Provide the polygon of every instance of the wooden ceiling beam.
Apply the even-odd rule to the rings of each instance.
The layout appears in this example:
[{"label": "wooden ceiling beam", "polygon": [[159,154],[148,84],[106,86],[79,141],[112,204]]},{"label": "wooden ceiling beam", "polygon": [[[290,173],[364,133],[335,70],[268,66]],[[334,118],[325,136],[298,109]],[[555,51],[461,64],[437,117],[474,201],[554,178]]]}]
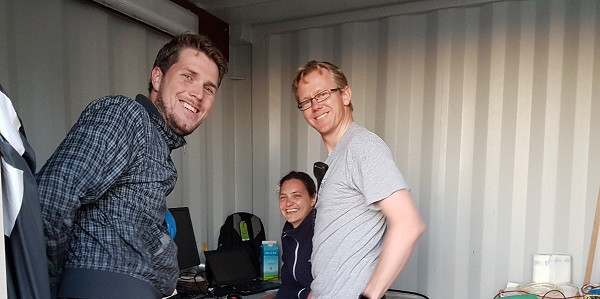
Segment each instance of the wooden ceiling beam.
[{"label": "wooden ceiling beam", "polygon": [[198,7],[187,0],[170,0],[173,2],[184,8],[189,10],[198,16],[198,32],[207,36],[212,40],[222,53],[227,61],[229,61],[229,25],[228,23],[213,15],[203,9]]}]

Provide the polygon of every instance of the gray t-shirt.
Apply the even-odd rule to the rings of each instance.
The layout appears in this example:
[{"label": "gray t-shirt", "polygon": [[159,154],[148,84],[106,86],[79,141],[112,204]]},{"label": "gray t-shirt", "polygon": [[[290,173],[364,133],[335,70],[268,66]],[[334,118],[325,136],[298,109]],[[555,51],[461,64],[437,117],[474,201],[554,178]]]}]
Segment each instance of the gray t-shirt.
[{"label": "gray t-shirt", "polygon": [[329,168],[323,180],[318,194],[317,213],[313,240],[312,271],[314,279],[311,286],[314,298],[357,298],[364,289],[374,271],[381,250],[381,246],[386,226],[386,219],[378,206],[373,204],[389,196],[396,191],[407,188],[405,181],[394,161],[390,150],[383,140],[373,133],[353,123],[345,133],[325,162]]}]

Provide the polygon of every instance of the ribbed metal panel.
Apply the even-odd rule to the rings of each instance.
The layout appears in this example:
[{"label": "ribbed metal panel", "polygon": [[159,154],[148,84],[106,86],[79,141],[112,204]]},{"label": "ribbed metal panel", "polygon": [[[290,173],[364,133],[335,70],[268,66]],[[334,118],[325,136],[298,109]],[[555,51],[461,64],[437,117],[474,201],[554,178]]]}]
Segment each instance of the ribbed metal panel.
[{"label": "ribbed metal panel", "polygon": [[[253,107],[254,115],[268,120],[254,120],[254,160],[269,161],[267,188],[255,185],[254,198],[276,198],[276,185],[279,178],[293,168],[312,173],[312,163],[326,158],[327,154],[318,135],[307,125],[295,106],[290,84],[296,68],[311,59],[328,60],[340,66],[348,77],[352,88],[355,120],[380,135],[389,145],[399,166],[407,178],[428,227],[409,263],[394,286],[424,292],[432,298],[491,298],[509,282],[526,283],[532,280],[532,256],[537,253],[562,253],[573,255],[572,280],[575,285],[582,285],[600,180],[598,161],[600,157],[600,121],[595,116],[600,112],[598,51],[600,6],[599,1],[502,1],[472,6],[449,8],[405,15],[401,14],[359,21],[325,22],[323,18],[290,24],[267,26],[255,30]],[[271,204],[268,221],[269,236],[276,239],[280,221],[276,204]],[[600,281],[600,267],[596,267],[591,281]]]},{"label": "ribbed metal panel", "polygon": [[[295,107],[290,85],[296,68],[310,59],[327,59],[341,66],[351,81],[356,121],[380,135],[388,144],[408,181],[428,228],[394,287],[423,292],[434,298],[491,298],[510,281],[524,284],[532,279],[532,256],[536,253],[565,253],[573,256],[572,281],[577,285],[582,284],[600,181],[600,88],[600,50],[600,2],[593,0],[481,1],[437,1],[410,3],[353,14],[334,15],[253,28],[253,45],[232,45],[231,72],[224,81],[208,121],[187,138],[188,146],[173,153],[179,172],[178,184],[169,199],[170,206],[190,205],[198,241],[215,249],[219,228],[227,214],[237,211],[251,211],[263,218],[269,239],[279,240],[283,220],[276,204],[279,178],[293,168],[311,173],[313,162],[326,159],[327,153],[317,133],[307,125]],[[11,96],[42,164],[62,139],[85,106],[92,100],[112,92],[131,96],[144,92],[155,53],[168,38],[78,1],[0,1],[0,56],[0,81]],[[600,282],[600,265],[592,273],[592,282]],[[453,8],[450,3],[473,4]]]}]

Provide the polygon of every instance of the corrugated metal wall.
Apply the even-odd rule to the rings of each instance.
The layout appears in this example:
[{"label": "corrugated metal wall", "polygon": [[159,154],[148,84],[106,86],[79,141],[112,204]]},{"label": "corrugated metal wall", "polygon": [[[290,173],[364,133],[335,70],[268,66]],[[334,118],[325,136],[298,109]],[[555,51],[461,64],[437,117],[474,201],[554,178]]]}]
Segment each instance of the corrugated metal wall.
[{"label": "corrugated metal wall", "polygon": [[[0,82],[8,94],[21,118],[29,140],[35,150],[39,169],[50,156],[79,116],[81,112],[91,101],[106,95],[121,94],[133,97],[138,93],[146,94],[151,69],[158,50],[170,39],[168,35],[111,13],[85,1],[64,0],[60,1],[32,0],[16,1],[0,0]],[[234,90],[225,79],[215,104],[212,116],[193,134],[187,137],[188,144],[185,148],[174,151],[172,155],[179,171],[178,185],[168,199],[169,206],[190,206],[197,239],[201,243],[215,236],[224,219],[223,215],[235,210],[233,199],[222,201],[223,196],[235,193],[230,184],[220,183],[232,181],[235,176],[246,176],[239,181],[250,180],[251,169],[235,172],[232,156],[237,155],[234,146],[232,116],[223,117],[233,111]],[[245,135],[251,138],[249,126],[250,120],[242,120],[239,126],[248,130]],[[251,194],[251,185],[247,183],[248,188],[237,193]],[[247,207],[241,205],[240,209],[251,210],[251,203],[248,199]],[[214,205],[209,201],[208,196],[217,198]],[[245,146],[252,144],[242,139]],[[209,217],[215,224],[209,226]],[[242,152],[252,152],[243,147]],[[162,16],[168,16],[164,10]]]},{"label": "corrugated metal wall", "polygon": [[[99,8],[87,1],[71,0],[52,1],[40,0],[28,0],[18,1],[0,0],[0,82],[11,99],[26,129],[28,138],[37,153],[38,170],[50,156],[80,115],[81,111],[93,100],[106,95],[121,94],[133,97],[138,93],[146,94],[151,69],[158,50],[170,39],[168,35]],[[207,242],[210,250],[216,248],[219,229],[227,215],[236,211],[253,211],[252,190],[251,64],[251,45],[233,45],[230,50],[230,72],[223,81],[209,117],[194,133],[186,137],[187,145],[173,152],[172,156],[179,172],[177,185],[166,202],[170,206],[189,206],[197,240],[200,249],[203,242]],[[161,11],[161,17],[169,17],[166,11]],[[176,14],[171,20],[177,21]]]},{"label": "corrugated metal wall", "polygon": [[[328,17],[256,28],[253,52],[253,139],[255,208],[261,198],[276,199],[278,178],[292,169],[312,172],[312,163],[327,157],[319,135],[308,126],[295,106],[290,84],[296,68],[310,59],[328,60],[343,68],[351,83],[356,121],[380,135],[390,146],[397,162],[412,187],[412,192],[429,227],[394,287],[423,291],[433,298],[491,298],[510,281],[520,283],[532,280],[532,256],[536,253],[565,253],[573,256],[572,278],[575,284],[582,285],[600,180],[599,162],[600,154],[600,52],[597,45],[600,41],[600,2],[592,0],[577,1],[539,0],[535,1],[505,1],[407,14],[371,16],[371,20],[354,21],[351,16],[341,17],[342,21],[323,21]],[[270,236],[276,238],[281,216],[273,201],[265,214]],[[596,266],[591,281],[600,281],[600,266]]]},{"label": "corrugated metal wall", "polygon": [[[379,134],[389,144],[410,185],[429,228],[394,287],[425,292],[432,298],[492,298],[508,281],[530,282],[533,253],[565,253],[573,255],[573,283],[582,284],[600,180],[600,139],[599,65],[600,3],[595,0],[534,0],[526,1],[500,1],[465,7],[429,9],[439,3],[473,3],[478,1],[429,1],[255,28],[253,45],[232,45],[231,72],[224,81],[209,120],[188,138],[188,146],[173,153],[179,170],[179,183],[169,200],[170,206],[190,205],[198,241],[215,248],[219,228],[227,214],[236,211],[252,211],[264,220],[269,238],[278,240],[283,221],[276,203],[279,178],[293,168],[311,172],[313,162],[327,157],[319,135],[308,127],[294,105],[290,84],[296,68],[310,59],[328,59],[344,68],[352,85],[356,121]],[[168,37],[91,7],[84,1],[0,1],[0,45],[0,81],[14,101],[42,164],[55,148],[88,102],[105,94],[145,92],[150,68],[156,52]],[[596,265],[591,281],[600,281],[600,265]]]}]

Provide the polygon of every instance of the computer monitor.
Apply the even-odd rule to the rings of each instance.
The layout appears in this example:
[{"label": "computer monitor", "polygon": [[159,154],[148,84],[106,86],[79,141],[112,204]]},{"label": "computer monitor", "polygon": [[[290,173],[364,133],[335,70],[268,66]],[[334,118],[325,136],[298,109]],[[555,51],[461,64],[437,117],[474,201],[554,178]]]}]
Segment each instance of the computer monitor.
[{"label": "computer monitor", "polygon": [[174,240],[178,248],[178,265],[180,270],[191,268],[200,264],[200,259],[194,233],[190,215],[188,207],[179,207],[175,208],[168,208],[175,220],[177,231]]}]

